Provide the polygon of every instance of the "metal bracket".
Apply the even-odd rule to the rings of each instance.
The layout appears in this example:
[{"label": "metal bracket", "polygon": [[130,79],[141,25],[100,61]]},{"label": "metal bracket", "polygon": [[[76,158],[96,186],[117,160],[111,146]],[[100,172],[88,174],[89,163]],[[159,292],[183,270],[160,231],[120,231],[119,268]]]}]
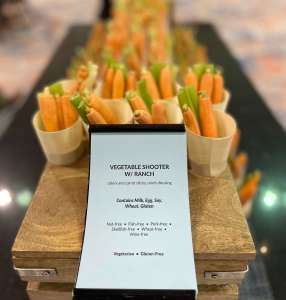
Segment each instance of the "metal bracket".
[{"label": "metal bracket", "polygon": [[222,280],[226,281],[235,280],[239,281],[243,279],[248,271],[249,270],[248,265],[245,271],[235,271],[231,272],[225,271],[226,272],[217,271],[219,272],[213,271],[206,271],[204,274],[204,278],[207,280],[217,281],[218,280]]},{"label": "metal bracket", "polygon": [[47,278],[49,279],[56,276],[57,274],[56,269],[44,269],[26,268],[18,268],[14,267],[14,270],[18,273],[20,277],[26,277]]}]

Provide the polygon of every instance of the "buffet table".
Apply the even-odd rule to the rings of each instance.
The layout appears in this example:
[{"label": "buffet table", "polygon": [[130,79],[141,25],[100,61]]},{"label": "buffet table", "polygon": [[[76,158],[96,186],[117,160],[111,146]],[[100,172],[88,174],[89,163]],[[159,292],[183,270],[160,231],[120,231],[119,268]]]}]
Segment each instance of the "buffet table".
[{"label": "buffet table", "polygon": [[[72,290],[78,266],[84,227],[87,196],[88,168],[88,161],[85,157],[73,165],[68,167],[47,165],[43,172],[33,199],[16,238],[12,251],[15,268],[17,268],[22,280],[28,282],[27,290],[31,300],[46,300],[51,299],[64,300],[72,300]],[[230,172],[226,170],[222,175],[216,178],[197,177],[189,173],[190,202],[196,271],[199,288],[198,299],[237,299],[239,286],[247,270],[249,262],[255,258],[255,249]]]}]

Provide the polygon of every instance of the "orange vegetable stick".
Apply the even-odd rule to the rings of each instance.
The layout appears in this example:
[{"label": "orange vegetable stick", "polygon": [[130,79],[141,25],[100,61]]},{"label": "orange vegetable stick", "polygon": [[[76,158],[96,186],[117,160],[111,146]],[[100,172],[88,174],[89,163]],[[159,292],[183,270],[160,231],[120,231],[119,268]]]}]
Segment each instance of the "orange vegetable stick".
[{"label": "orange vegetable stick", "polygon": [[114,74],[114,69],[112,68],[108,68],[106,72],[105,77],[103,83],[102,90],[101,94],[103,98],[111,98],[112,94],[112,89]]},{"label": "orange vegetable stick", "polygon": [[145,48],[145,33],[142,31],[137,31],[133,33],[132,40],[136,50],[141,60],[145,59],[144,58]]},{"label": "orange vegetable stick", "polygon": [[89,122],[91,125],[98,124],[107,124],[107,123],[100,113],[94,109],[90,109],[90,110],[87,115],[87,118]]},{"label": "orange vegetable stick", "polygon": [[117,119],[112,110],[109,108],[105,102],[105,100],[101,99],[101,98],[94,94],[90,94],[88,105],[100,113],[107,123],[112,124],[117,124]]},{"label": "orange vegetable stick", "polygon": [[233,175],[235,179],[240,177],[243,173],[246,168],[248,161],[248,157],[247,153],[243,152],[241,152],[234,158],[231,164],[231,168]]},{"label": "orange vegetable stick", "polygon": [[99,72],[100,79],[101,78],[105,78],[107,73],[108,67],[109,66],[105,63],[100,67]]},{"label": "orange vegetable stick", "polygon": [[160,96],[159,91],[157,87],[157,85],[153,76],[151,72],[146,70],[146,71],[143,72],[142,77],[146,82],[147,89],[152,99],[155,100],[160,99]]},{"label": "orange vegetable stick", "polygon": [[158,101],[152,104],[152,119],[154,124],[166,124],[168,123],[166,113],[166,109],[164,103]]},{"label": "orange vegetable stick", "polygon": [[133,70],[138,74],[140,74],[140,69],[141,67],[139,58],[137,52],[134,51],[136,50],[132,50],[128,55],[126,59],[126,62],[129,68]]},{"label": "orange vegetable stick", "polygon": [[83,81],[79,84],[79,87],[78,89],[81,93],[87,86],[87,81],[85,80]]},{"label": "orange vegetable stick", "polygon": [[185,87],[186,86],[193,86],[196,92],[197,92],[198,88],[198,79],[196,75],[192,70],[191,68],[190,68],[184,78]]},{"label": "orange vegetable stick", "polygon": [[88,69],[85,65],[81,65],[78,69],[76,75],[77,80],[81,81],[86,79],[88,76]]},{"label": "orange vegetable stick", "polygon": [[140,124],[152,124],[152,122],[153,124],[152,117],[148,111],[144,110],[136,110],[134,114],[134,120]]},{"label": "orange vegetable stick", "polygon": [[222,75],[219,72],[215,74],[213,78],[213,88],[212,103],[215,103],[213,104],[219,103],[223,101],[224,87],[224,80]]},{"label": "orange vegetable stick", "polygon": [[213,88],[213,74],[209,71],[211,70],[207,70],[206,73],[203,74],[201,78],[199,90],[202,91],[204,91],[210,98],[210,99],[212,98]]},{"label": "orange vegetable stick", "polygon": [[160,84],[160,91],[163,99],[169,99],[173,97],[173,77],[172,72],[170,66],[167,65],[161,70],[159,82]]},{"label": "orange vegetable stick", "polygon": [[240,200],[242,205],[246,204],[249,201],[254,197],[257,191],[258,187],[261,178],[261,174],[258,170],[244,185],[240,188],[239,193]]},{"label": "orange vegetable stick", "polygon": [[68,128],[72,126],[76,121],[78,118],[78,114],[73,105],[71,104],[70,99],[68,95],[63,95],[61,98],[61,104],[63,116],[64,124],[64,128]]},{"label": "orange vegetable stick", "polygon": [[115,73],[113,82],[112,91],[112,98],[115,99],[120,99],[124,97],[125,89],[125,80],[123,72],[121,69],[117,69]]},{"label": "orange vegetable stick", "polygon": [[233,157],[234,157],[236,153],[240,142],[241,132],[238,128],[236,131],[236,132],[233,137],[230,150],[230,156]]},{"label": "orange vegetable stick", "polygon": [[139,110],[143,110],[148,111],[147,107],[145,103],[140,96],[136,95],[130,99],[129,102],[131,106],[133,111]]},{"label": "orange vegetable stick", "polygon": [[127,81],[127,91],[135,90],[136,88],[136,73],[134,71],[130,71],[128,72]]},{"label": "orange vegetable stick", "polygon": [[193,111],[189,107],[185,105],[183,108],[183,114],[185,125],[194,133],[198,135],[201,135],[200,128],[198,122],[198,121]]},{"label": "orange vegetable stick", "polygon": [[203,135],[207,137],[217,138],[218,136],[218,131],[216,121],[212,107],[212,104],[210,100],[209,96],[208,96],[204,94],[200,94],[199,97],[199,107],[200,121],[202,132]]},{"label": "orange vegetable stick", "polygon": [[38,97],[38,101],[40,112],[40,116],[43,123],[44,127],[45,130],[51,132],[60,130],[59,129],[58,119],[57,112],[57,108],[56,103],[53,96],[45,94],[39,94]]},{"label": "orange vegetable stick", "polygon": [[61,130],[65,128],[63,112],[62,107],[61,101],[61,97],[56,96],[55,98],[54,96],[54,102],[55,100],[57,110],[57,114],[59,130]]}]

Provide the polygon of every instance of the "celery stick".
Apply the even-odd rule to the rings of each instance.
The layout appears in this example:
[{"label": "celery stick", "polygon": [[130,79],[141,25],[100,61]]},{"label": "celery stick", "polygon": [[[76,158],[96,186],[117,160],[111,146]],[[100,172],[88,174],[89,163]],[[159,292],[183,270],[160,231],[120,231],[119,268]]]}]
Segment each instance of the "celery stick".
[{"label": "celery stick", "polygon": [[188,100],[185,95],[184,88],[181,88],[178,93],[178,96],[179,104],[181,108],[182,110],[185,105],[189,106],[188,105]]},{"label": "celery stick", "polygon": [[59,83],[55,83],[49,86],[49,90],[50,94],[52,94],[54,96],[62,96],[64,95],[64,91],[62,85]]},{"label": "celery stick", "polygon": [[98,67],[97,65],[90,62],[88,64],[88,76],[85,90],[88,92],[91,92],[93,88],[95,82],[98,74]]},{"label": "celery stick", "polygon": [[191,86],[187,87],[186,88],[186,93],[188,98],[189,104],[189,106],[193,108],[193,111],[198,119],[199,116],[199,111],[198,102],[198,98],[195,89]]},{"label": "celery stick", "polygon": [[214,74],[216,70],[216,66],[213,64],[208,64],[207,63],[206,68],[205,70],[209,70],[209,73],[210,71],[213,75]]},{"label": "celery stick", "polygon": [[139,93],[141,97],[145,103],[150,112],[151,112],[153,101],[153,100],[148,92],[145,80],[140,80],[137,84],[137,88]]},{"label": "celery stick", "polygon": [[86,102],[82,96],[78,93],[71,97],[71,102],[78,112],[83,121],[87,124],[88,124],[88,122],[86,114]]},{"label": "celery stick", "polygon": [[150,70],[157,84],[159,84],[160,79],[160,75],[161,71],[165,66],[167,64],[163,63],[155,63],[157,64],[153,64],[150,68]]},{"label": "celery stick", "polygon": [[201,76],[204,74],[204,73],[206,69],[206,64],[196,63],[198,64],[194,64],[192,67],[192,69],[197,76],[200,81]]}]

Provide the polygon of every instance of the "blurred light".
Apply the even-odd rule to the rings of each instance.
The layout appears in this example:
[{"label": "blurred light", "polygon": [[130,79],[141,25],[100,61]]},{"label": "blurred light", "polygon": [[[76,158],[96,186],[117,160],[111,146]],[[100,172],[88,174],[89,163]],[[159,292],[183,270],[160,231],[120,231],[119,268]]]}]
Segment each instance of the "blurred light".
[{"label": "blurred light", "polygon": [[10,192],[6,189],[1,189],[0,192],[0,207],[4,207],[9,205],[12,201],[12,198]]},{"label": "blurred light", "polygon": [[24,190],[20,192],[16,195],[16,200],[17,204],[21,206],[26,207],[28,206],[32,198],[32,194],[31,191],[27,190]]},{"label": "blurred light", "polygon": [[277,194],[270,190],[267,190],[264,195],[263,200],[266,206],[270,207],[274,205],[276,203],[277,199]]},{"label": "blurred light", "polygon": [[268,253],[268,247],[266,245],[262,245],[259,250],[261,254],[265,254],[264,255]]}]

